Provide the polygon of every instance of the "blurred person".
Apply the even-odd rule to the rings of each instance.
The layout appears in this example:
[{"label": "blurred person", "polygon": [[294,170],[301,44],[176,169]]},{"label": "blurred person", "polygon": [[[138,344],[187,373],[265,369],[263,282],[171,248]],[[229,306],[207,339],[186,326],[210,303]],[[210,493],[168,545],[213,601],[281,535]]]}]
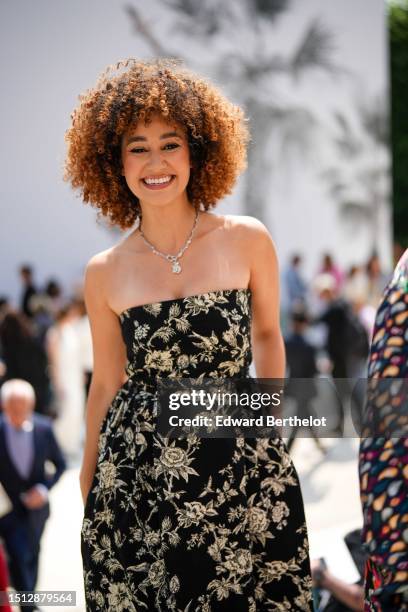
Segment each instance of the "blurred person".
[{"label": "blurred person", "polygon": [[[0,592],[4,592],[8,591],[9,585],[9,574],[6,560],[3,548],[0,542]],[[2,605],[0,601],[0,612],[12,612],[12,609],[10,605],[5,603]]]},{"label": "blurred person", "polygon": [[292,311],[294,307],[305,303],[307,294],[307,285],[302,276],[301,269],[302,259],[300,255],[296,254],[291,257],[289,264],[283,274],[283,293],[286,297],[286,305],[289,311]]},{"label": "blurred person", "polygon": [[334,259],[330,253],[324,253],[322,257],[322,262],[319,271],[319,275],[327,274],[333,277],[335,283],[336,289],[339,293],[344,281],[344,274],[338,265],[334,263]]},{"label": "blurred person", "polygon": [[46,343],[50,367],[50,371],[55,401],[56,418],[54,428],[57,439],[67,458],[74,459],[78,457],[81,449],[82,430],[84,425],[84,409],[85,401],[84,380],[80,355],[80,338],[76,327],[79,317],[79,311],[76,302],[71,302],[57,312],[55,324],[48,330],[46,337]]},{"label": "blurred person", "polygon": [[54,279],[50,279],[46,284],[43,295],[44,295],[45,299],[44,305],[48,312],[54,320],[59,312],[65,305],[66,301],[63,295],[62,289],[58,281]]},{"label": "blurred person", "polygon": [[9,299],[5,296],[1,296],[0,299],[0,323],[1,321],[7,312],[10,308],[10,306]]},{"label": "blurred person", "polygon": [[366,303],[368,299],[368,280],[367,275],[364,269],[356,265],[352,265],[347,274],[342,289],[342,295],[348,302],[352,303],[357,302],[362,303]]},{"label": "blurred person", "polygon": [[33,270],[31,266],[27,265],[22,265],[19,271],[21,282],[22,280],[23,289],[20,302],[20,309],[29,319],[32,315],[31,303],[31,299],[37,294],[37,290],[33,278]]},{"label": "blurred person", "polygon": [[[285,389],[285,395],[294,398],[296,402],[296,415],[301,418],[306,418],[315,414],[312,404],[312,400],[317,394],[316,385],[314,379],[318,372],[317,367],[317,350],[305,337],[308,325],[308,319],[306,311],[298,306],[291,314],[292,331],[285,339],[288,384]],[[299,427],[293,427],[286,445],[290,452],[299,430]],[[318,436],[315,432],[313,427],[309,427],[310,431],[316,445],[323,453],[325,450]],[[299,384],[296,379],[310,379],[307,383],[303,381]],[[294,383],[295,384],[291,384],[291,379],[295,379]]]},{"label": "blurred person", "polygon": [[87,314],[85,303],[83,299],[77,299],[76,303],[78,310],[78,318],[75,323],[75,326],[79,343],[79,359],[84,378],[85,392],[85,396],[88,396],[92,376],[93,364],[93,352],[91,330],[89,320]]},{"label": "blurred person", "polygon": [[355,300],[349,304],[347,315],[348,330],[347,334],[348,344],[348,360],[347,364],[348,376],[351,378],[361,378],[365,377],[366,371],[367,361],[369,350],[369,341],[371,337],[372,330],[368,333],[367,308],[363,302]]},{"label": "blurred person", "polygon": [[50,300],[45,294],[39,293],[32,299],[33,321],[33,327],[35,331],[35,335],[43,347],[45,348],[47,331],[52,326],[55,321],[53,310],[50,306]]},{"label": "blurred person", "polygon": [[[8,311],[10,307],[9,302],[7,297],[2,296],[0,299],[0,325],[5,315]],[[6,367],[2,356],[1,339],[0,340],[0,386],[3,381],[6,373]]]},{"label": "blurred person", "polygon": [[357,378],[365,376],[365,370],[367,363],[369,344],[374,325],[375,311],[368,303],[368,280],[367,275],[364,269],[358,266],[351,266],[344,284],[342,292],[343,296],[350,306],[352,315],[354,319],[353,324],[355,329],[353,330],[354,338],[353,346],[349,356],[349,376],[352,378]]},{"label": "blurred person", "polygon": [[56,316],[60,310],[64,307],[65,303],[61,288],[56,280],[52,279],[47,282],[43,291],[37,293],[31,300],[31,304],[33,315],[33,320],[37,337],[45,347],[46,341],[47,330],[55,323]]},{"label": "blurred person", "polygon": [[313,586],[318,592],[325,591],[330,595],[325,603],[319,602],[316,606],[316,612],[364,612],[364,592],[363,583],[364,567],[366,556],[361,543],[361,529],[357,529],[345,535],[344,540],[360,576],[357,582],[352,584],[348,583],[334,575],[326,566],[324,559],[315,559],[311,562]]},{"label": "blurred person", "polygon": [[322,274],[315,280],[315,288],[318,295],[324,306],[323,312],[314,321],[314,323],[324,323],[327,327],[327,351],[332,362],[332,374],[333,378],[347,378],[347,354],[348,352],[346,339],[347,335],[347,307],[345,301],[339,297],[336,282],[332,274]]},{"label": "blurred person", "polygon": [[347,378],[357,374],[356,361],[366,360],[368,353],[368,335],[366,327],[360,317],[361,302],[356,301],[351,304],[339,295],[332,277],[328,275],[322,275],[316,279],[315,287],[320,299],[326,305],[322,313],[315,319],[313,323],[324,323],[327,327],[327,350],[333,365],[332,378]]},{"label": "blurred person", "polygon": [[36,399],[35,408],[37,413],[48,414],[50,406],[51,397],[50,382],[48,374],[48,361],[46,352],[32,331],[32,321],[26,318],[24,314],[12,310],[8,310],[0,323],[0,334],[1,356],[6,369],[4,376],[5,380],[17,378],[21,378],[31,383],[35,390]]},{"label": "blurred person", "polygon": [[371,340],[375,324],[376,310],[373,306],[367,303],[355,303],[355,309],[357,310],[359,319],[366,331],[369,341]]},{"label": "blurred person", "polygon": [[365,573],[365,598],[367,611],[386,612],[393,610],[408,610],[408,439],[406,427],[407,411],[407,397],[406,384],[408,377],[408,249],[397,264],[393,277],[384,290],[383,297],[378,308],[368,364],[368,389],[360,445],[359,465],[361,498],[364,522],[362,538],[368,557]]},{"label": "blurred person", "polygon": [[351,395],[352,385],[351,376],[356,374],[357,363],[366,358],[368,351],[368,337],[364,327],[347,302],[339,296],[338,290],[333,275],[324,274],[316,278],[315,288],[322,302],[326,305],[324,311],[315,319],[314,323],[324,323],[327,327],[327,335],[326,346],[329,357],[332,363],[332,369],[331,373],[339,396],[339,423],[336,429],[337,433],[342,433],[344,418],[344,402],[351,398],[353,404],[352,409],[357,412],[356,417],[361,414],[361,406],[358,402],[358,395]]},{"label": "blurred person", "polygon": [[377,254],[373,254],[369,259],[366,265],[367,282],[368,286],[367,291],[367,303],[377,309],[378,306],[382,298],[383,292],[388,280],[387,275],[382,272],[380,261]]},{"label": "blurred person", "polygon": [[[0,395],[3,414],[0,414],[0,481],[12,504],[12,510],[0,519],[0,536],[4,542],[9,562],[10,577],[13,587],[18,591],[34,591],[37,580],[41,537],[50,512],[48,493],[51,488],[59,479],[67,466],[54,436],[50,419],[34,413],[35,393],[33,387],[26,381],[14,379],[4,383],[0,390]],[[50,462],[56,468],[53,474],[47,473],[47,466]],[[36,610],[35,606],[24,606],[23,610]]]}]

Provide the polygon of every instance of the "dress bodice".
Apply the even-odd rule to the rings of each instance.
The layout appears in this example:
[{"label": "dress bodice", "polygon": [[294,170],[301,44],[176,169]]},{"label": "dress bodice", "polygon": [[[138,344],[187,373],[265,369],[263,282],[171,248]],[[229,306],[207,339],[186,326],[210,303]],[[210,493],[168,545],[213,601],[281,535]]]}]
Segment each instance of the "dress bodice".
[{"label": "dress bodice", "polygon": [[249,289],[225,289],[133,307],[122,312],[119,317],[121,325],[123,338],[126,344],[128,361],[127,372],[130,377],[168,377],[172,378],[229,377],[243,374],[247,371],[252,359],[250,335],[251,321],[251,294]]},{"label": "dress bodice", "polygon": [[[213,392],[221,387],[222,392],[238,379],[240,392],[251,361],[251,295],[248,289],[226,289],[132,307],[120,313],[121,329],[127,348],[129,378],[112,400],[100,428],[96,469],[85,505],[81,542],[87,605],[88,612],[152,610],[232,611],[312,610],[307,534],[297,474],[282,440],[275,433],[272,438],[236,435],[207,437],[199,435],[163,436],[161,414],[166,414],[165,395],[171,379],[188,379]],[[194,415],[188,405],[185,414]]]}]

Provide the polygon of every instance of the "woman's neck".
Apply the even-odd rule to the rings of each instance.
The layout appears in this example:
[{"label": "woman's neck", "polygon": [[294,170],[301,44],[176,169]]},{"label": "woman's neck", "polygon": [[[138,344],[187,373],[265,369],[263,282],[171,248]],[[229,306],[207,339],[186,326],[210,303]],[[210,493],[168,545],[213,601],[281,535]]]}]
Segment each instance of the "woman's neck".
[{"label": "woman's neck", "polygon": [[141,205],[142,209],[142,217],[140,226],[147,240],[153,244],[155,248],[163,252],[175,254],[185,243],[188,238],[193,227],[196,215],[196,209],[186,200],[182,203],[178,202],[176,206],[171,204],[164,206],[147,206]]}]

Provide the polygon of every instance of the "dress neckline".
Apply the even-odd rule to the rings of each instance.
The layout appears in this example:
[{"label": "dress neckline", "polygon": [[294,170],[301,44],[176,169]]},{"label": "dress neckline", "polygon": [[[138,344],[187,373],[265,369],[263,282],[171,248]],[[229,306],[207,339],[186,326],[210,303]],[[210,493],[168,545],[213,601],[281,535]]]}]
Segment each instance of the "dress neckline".
[{"label": "dress neckline", "polygon": [[134,310],[140,309],[155,304],[167,304],[165,303],[184,301],[188,299],[206,296],[212,294],[221,294],[227,292],[241,292],[251,294],[251,290],[247,287],[245,288],[233,288],[213,290],[196,294],[184,296],[183,297],[166,299],[129,307],[121,312],[118,316],[120,320],[125,314],[130,312]]}]

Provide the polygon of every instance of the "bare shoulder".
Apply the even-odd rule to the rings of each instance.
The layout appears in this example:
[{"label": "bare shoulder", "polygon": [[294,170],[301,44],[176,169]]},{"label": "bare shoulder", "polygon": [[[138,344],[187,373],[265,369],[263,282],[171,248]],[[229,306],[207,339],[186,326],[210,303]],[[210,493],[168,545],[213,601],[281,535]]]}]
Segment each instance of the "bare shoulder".
[{"label": "bare shoulder", "polygon": [[269,231],[265,225],[257,218],[247,215],[225,215],[225,223],[236,239],[240,241],[243,247],[248,248],[257,248],[269,246],[269,248],[274,249],[274,244]]},{"label": "bare shoulder", "polygon": [[92,256],[88,262],[85,269],[86,277],[93,278],[102,276],[106,274],[112,264],[112,260],[114,256],[114,247],[100,252]]},{"label": "bare shoulder", "polygon": [[86,266],[85,273],[85,297],[87,298],[98,297],[102,299],[105,295],[105,289],[108,283],[114,263],[115,257],[115,246],[98,253],[91,257]]},{"label": "bare shoulder", "polygon": [[228,215],[223,215],[224,222],[226,227],[233,231],[248,235],[259,235],[263,233],[269,234],[269,233],[265,225],[258,219],[254,217],[247,215],[234,215],[230,214]]}]

